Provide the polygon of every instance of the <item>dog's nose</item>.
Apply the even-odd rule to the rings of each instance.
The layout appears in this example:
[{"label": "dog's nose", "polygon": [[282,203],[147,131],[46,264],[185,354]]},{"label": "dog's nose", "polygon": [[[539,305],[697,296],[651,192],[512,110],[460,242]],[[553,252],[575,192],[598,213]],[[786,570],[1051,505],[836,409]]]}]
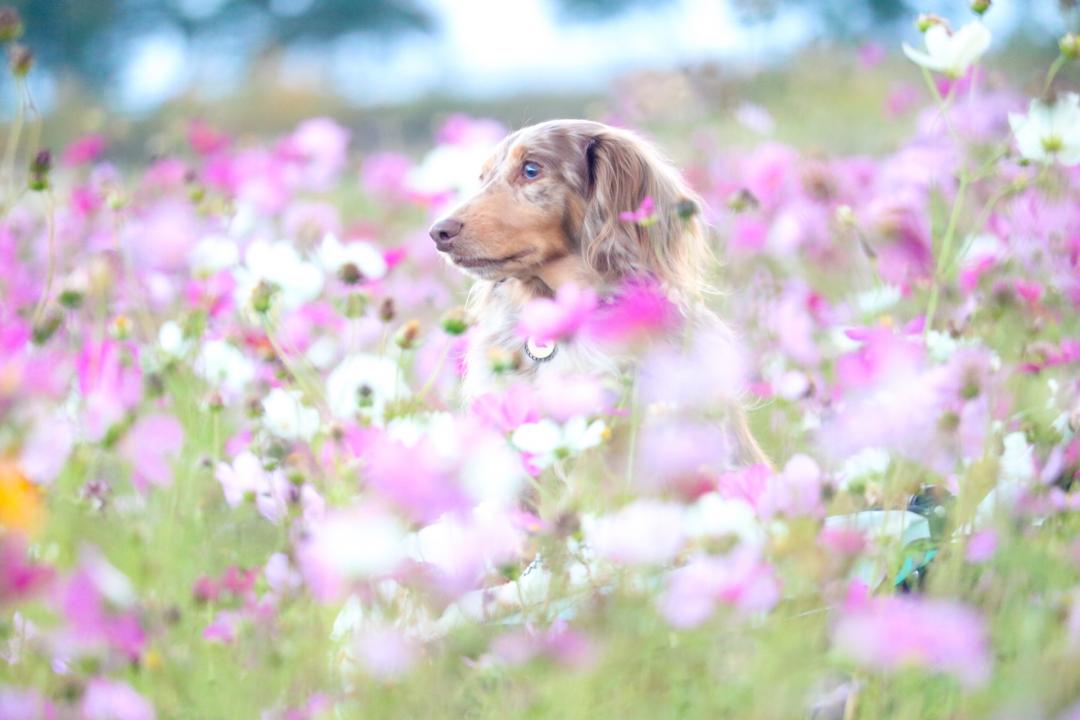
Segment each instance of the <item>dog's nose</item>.
[{"label": "dog's nose", "polygon": [[462,231],[463,223],[453,218],[446,218],[435,223],[429,230],[429,234],[434,241],[439,250],[445,250],[450,247],[452,240]]}]

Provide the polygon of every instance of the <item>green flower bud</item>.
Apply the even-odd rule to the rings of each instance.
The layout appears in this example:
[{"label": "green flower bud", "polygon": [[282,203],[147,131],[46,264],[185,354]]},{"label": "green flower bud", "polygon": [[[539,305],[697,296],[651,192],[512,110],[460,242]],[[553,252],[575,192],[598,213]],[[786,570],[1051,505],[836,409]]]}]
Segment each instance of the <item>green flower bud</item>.
[{"label": "green flower bud", "polygon": [[17,10],[11,6],[4,6],[0,8],[0,42],[9,42],[17,39],[23,35],[24,27],[21,18]]},{"label": "green flower bud", "polygon": [[443,316],[441,320],[441,328],[448,334],[454,336],[458,336],[462,334],[467,330],[468,326],[464,308],[460,307],[456,307],[447,311]]},{"label": "green flower bud", "polygon": [[1059,39],[1059,48],[1062,55],[1071,60],[1075,60],[1080,58],[1080,36],[1074,33],[1068,33]]}]

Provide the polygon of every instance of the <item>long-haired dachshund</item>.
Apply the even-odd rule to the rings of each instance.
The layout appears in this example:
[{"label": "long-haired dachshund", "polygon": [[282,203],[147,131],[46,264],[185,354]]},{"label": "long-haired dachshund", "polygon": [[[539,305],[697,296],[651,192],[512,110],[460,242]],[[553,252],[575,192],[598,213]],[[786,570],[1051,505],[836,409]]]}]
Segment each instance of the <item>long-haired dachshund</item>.
[{"label": "long-haired dachshund", "polygon": [[[473,397],[491,388],[495,380],[490,359],[495,351],[522,357],[518,377],[561,372],[618,371],[618,362],[587,342],[574,340],[565,347],[530,348],[516,332],[521,309],[533,298],[548,297],[566,283],[593,288],[601,295],[628,279],[647,277],[659,283],[672,301],[694,325],[711,324],[723,329],[721,322],[704,308],[701,298],[710,257],[706,228],[698,211],[702,203],[673,166],[652,145],[631,132],[595,122],[580,120],[554,120],[523,128],[503,139],[481,169],[479,190],[432,226],[429,232],[437,248],[459,268],[478,279],[470,295],[469,310],[476,324],[466,359],[465,395]],[[739,461],[758,461],[763,457],[746,428],[743,412],[738,408],[726,408]],[[649,224],[622,221],[619,214],[638,209],[647,197],[654,202]]]}]

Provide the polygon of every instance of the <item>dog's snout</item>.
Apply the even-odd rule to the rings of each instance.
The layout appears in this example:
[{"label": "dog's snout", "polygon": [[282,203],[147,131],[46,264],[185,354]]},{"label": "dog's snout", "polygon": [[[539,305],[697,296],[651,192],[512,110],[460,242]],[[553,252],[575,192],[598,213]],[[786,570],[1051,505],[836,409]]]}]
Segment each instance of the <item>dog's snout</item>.
[{"label": "dog's snout", "polygon": [[443,250],[449,248],[453,239],[462,231],[463,223],[456,219],[452,218],[446,218],[435,223],[429,230],[429,234],[434,241],[438,249]]}]

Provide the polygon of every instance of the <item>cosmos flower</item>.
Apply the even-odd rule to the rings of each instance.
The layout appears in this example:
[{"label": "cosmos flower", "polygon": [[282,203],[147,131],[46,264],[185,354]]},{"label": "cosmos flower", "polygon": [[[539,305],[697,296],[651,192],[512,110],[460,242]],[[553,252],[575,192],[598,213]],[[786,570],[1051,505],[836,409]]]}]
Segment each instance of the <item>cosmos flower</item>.
[{"label": "cosmos flower", "polygon": [[264,426],[272,434],[284,440],[309,440],[318,429],[320,420],[318,411],[303,404],[301,393],[280,388],[274,388],[262,401]]},{"label": "cosmos flower", "polygon": [[929,70],[943,73],[954,78],[964,75],[968,70],[987,50],[991,41],[991,33],[981,22],[973,21],[953,33],[943,24],[933,24],[924,34],[926,51],[913,48],[905,42],[902,47],[904,52],[910,60]]},{"label": "cosmos flower", "polygon": [[1037,99],[1031,100],[1027,114],[1009,113],[1009,124],[1013,131],[1021,156],[1029,160],[1045,164],[1059,163],[1066,166],[1080,164],[1080,95],[1071,92],[1059,95],[1052,103]]},{"label": "cosmos flower", "polygon": [[991,662],[983,619],[973,610],[957,602],[912,596],[891,596],[871,599],[843,613],[833,629],[833,642],[837,651],[864,666],[877,670],[898,670],[905,667],[917,667],[954,676],[963,684],[970,687],[981,686],[990,678]]}]

